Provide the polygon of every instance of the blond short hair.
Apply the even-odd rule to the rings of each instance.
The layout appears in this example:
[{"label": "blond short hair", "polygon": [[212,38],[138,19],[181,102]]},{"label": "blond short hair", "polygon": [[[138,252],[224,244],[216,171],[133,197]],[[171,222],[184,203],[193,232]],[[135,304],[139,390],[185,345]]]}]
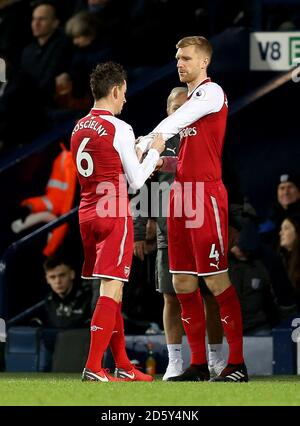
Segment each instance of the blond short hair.
[{"label": "blond short hair", "polygon": [[100,22],[96,15],[87,11],[82,11],[72,16],[66,23],[65,28],[66,35],[72,38],[80,37],[81,36],[85,36],[90,37],[94,39],[96,38],[99,32]]},{"label": "blond short hair", "polygon": [[204,37],[202,36],[187,36],[189,37],[185,37],[178,41],[177,45],[176,43],[176,49],[181,48],[189,46],[196,46],[199,50],[204,51],[207,55],[209,59],[209,64],[212,58],[213,50],[211,43]]}]

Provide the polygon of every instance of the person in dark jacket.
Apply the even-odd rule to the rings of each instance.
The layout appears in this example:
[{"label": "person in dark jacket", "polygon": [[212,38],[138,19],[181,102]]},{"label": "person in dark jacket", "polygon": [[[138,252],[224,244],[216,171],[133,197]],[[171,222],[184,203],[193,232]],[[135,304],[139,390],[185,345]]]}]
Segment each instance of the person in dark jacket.
[{"label": "person in dark jacket", "polygon": [[[300,305],[295,296],[295,289],[292,284],[286,266],[286,256],[290,253],[281,245],[280,236],[282,225],[289,216],[293,217],[300,216],[300,174],[288,172],[279,176],[277,188],[277,199],[272,214],[268,220],[260,224],[260,229],[263,245],[263,261],[270,274],[272,285],[276,299],[281,311],[282,318],[286,318],[295,313]],[[280,254],[278,251],[278,247],[281,247]]]},{"label": "person in dark jacket", "polygon": [[[286,271],[288,277],[291,284],[290,291],[292,290],[293,298],[299,313],[300,307],[300,215],[295,215],[289,214],[283,221],[281,225],[281,229],[279,234],[280,238],[280,252],[283,265]],[[290,289],[286,288],[283,288],[282,291],[286,292]]]},{"label": "person in dark jacket", "polygon": [[76,99],[80,99],[81,107],[84,101],[86,105],[90,105],[92,101],[92,94],[90,88],[90,74],[97,64],[105,61],[114,59],[112,50],[104,32],[102,22],[94,13],[87,11],[83,11],[71,17],[67,22],[65,29],[66,34],[72,41],[75,46],[74,56],[71,64],[70,75],[72,82],[72,96]]},{"label": "person in dark jacket", "polygon": [[[32,13],[31,26],[33,41],[24,48],[21,54],[18,66],[14,69],[13,62],[7,61],[7,81],[0,91],[0,140],[4,150],[31,142],[36,137],[52,125],[47,115],[61,103],[62,89],[70,84],[68,74],[73,54],[73,46],[59,27],[60,23],[56,14],[56,9],[53,4],[45,1],[35,6]],[[18,121],[18,126],[15,126],[15,107],[20,103],[20,99],[26,99],[26,106],[23,110]],[[18,129],[22,129],[22,137]],[[28,125],[33,121],[35,125]]]},{"label": "person in dark jacket", "polygon": [[59,27],[60,22],[56,14],[56,10],[53,4],[45,1],[38,4],[33,10],[31,26],[34,39],[32,43],[25,47],[21,56],[21,72],[23,80],[31,86],[32,90],[36,90],[39,94],[43,102],[47,106],[52,106],[54,101],[56,90],[60,83],[60,79],[69,71],[70,64],[73,54],[73,49],[71,43],[63,32]]},{"label": "person in dark jacket", "polygon": [[282,222],[288,215],[300,215],[300,174],[287,172],[279,176],[277,188],[277,198],[270,218],[268,219],[260,225],[260,231],[265,241],[270,244],[271,244],[274,249],[278,244],[279,231]]},{"label": "person in dark jacket", "polygon": [[91,303],[92,295],[90,287],[84,287],[76,283],[75,271],[70,262],[62,257],[58,256],[48,257],[44,264],[45,277],[48,284],[51,288],[50,293],[46,296],[44,305],[35,314],[35,321],[44,327],[51,328],[67,329],[74,328],[78,328],[87,326],[91,318]]}]

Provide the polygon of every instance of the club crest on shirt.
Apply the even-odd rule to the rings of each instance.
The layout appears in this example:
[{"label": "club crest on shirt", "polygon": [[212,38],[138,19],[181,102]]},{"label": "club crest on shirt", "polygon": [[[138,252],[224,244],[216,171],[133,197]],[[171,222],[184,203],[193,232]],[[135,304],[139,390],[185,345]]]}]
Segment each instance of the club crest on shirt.
[{"label": "club crest on shirt", "polygon": [[124,273],[126,277],[128,277],[130,272],[130,267],[129,266],[125,266],[124,269]]}]

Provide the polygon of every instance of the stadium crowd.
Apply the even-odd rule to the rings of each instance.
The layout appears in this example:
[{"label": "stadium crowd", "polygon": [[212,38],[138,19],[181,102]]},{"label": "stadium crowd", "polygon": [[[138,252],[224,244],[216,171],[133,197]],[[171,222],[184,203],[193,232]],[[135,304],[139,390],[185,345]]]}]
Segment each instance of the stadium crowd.
[{"label": "stadium crowd", "polygon": [[[207,1],[191,0],[182,9],[179,3],[167,0],[68,0],[61,2],[57,0],[42,1],[22,0],[1,0],[0,5],[0,56],[6,63],[6,81],[0,84],[0,156],[14,147],[28,143],[34,138],[53,127],[60,118],[64,118],[73,111],[85,111],[92,100],[89,88],[89,74],[95,65],[108,59],[122,63],[128,74],[129,82],[137,79],[147,70],[169,63],[173,58],[173,47],[177,39],[188,33],[197,33],[199,28],[204,36],[209,37],[219,33],[230,26],[246,26],[251,29],[261,29],[274,30],[287,28],[296,29],[299,24],[299,14],[293,9],[286,8],[284,14],[275,7],[263,15],[259,1],[228,2],[221,0]],[[19,104],[21,99],[26,99],[26,107],[19,119],[19,127],[23,127],[21,139],[12,119],[14,105]],[[34,125],[29,126],[25,125],[34,115]],[[180,25],[174,25],[174,19],[180,15]]]}]

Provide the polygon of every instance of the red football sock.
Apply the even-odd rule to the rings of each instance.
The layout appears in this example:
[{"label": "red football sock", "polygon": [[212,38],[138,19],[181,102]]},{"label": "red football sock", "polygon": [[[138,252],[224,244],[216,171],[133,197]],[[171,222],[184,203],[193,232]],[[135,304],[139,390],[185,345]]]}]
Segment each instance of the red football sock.
[{"label": "red football sock", "polygon": [[236,291],[233,284],[219,295],[215,297],[219,305],[221,319],[223,327],[224,333],[226,336],[229,347],[229,356],[228,363],[235,364],[239,364],[244,362],[243,355],[243,333],[242,318],[240,304]]},{"label": "red football sock", "polygon": [[121,368],[127,370],[132,369],[132,365],[127,355],[126,350],[126,344],[124,330],[124,322],[121,310],[122,308],[122,304],[120,301],[118,308],[117,307],[116,320],[115,325],[113,330],[110,342],[110,346],[115,362],[117,368]]},{"label": "red football sock", "polygon": [[94,313],[91,322],[91,330],[90,334],[91,336],[89,352],[86,367],[94,372],[99,371],[104,353],[108,346],[116,320],[116,312],[119,304],[111,298],[104,296],[100,296],[96,305]]},{"label": "red football sock", "polygon": [[207,363],[205,343],[205,317],[202,297],[200,293],[200,288],[195,291],[187,294],[177,294],[177,297],[181,306],[181,313],[183,326],[188,340],[191,352],[191,364],[200,364]]}]

